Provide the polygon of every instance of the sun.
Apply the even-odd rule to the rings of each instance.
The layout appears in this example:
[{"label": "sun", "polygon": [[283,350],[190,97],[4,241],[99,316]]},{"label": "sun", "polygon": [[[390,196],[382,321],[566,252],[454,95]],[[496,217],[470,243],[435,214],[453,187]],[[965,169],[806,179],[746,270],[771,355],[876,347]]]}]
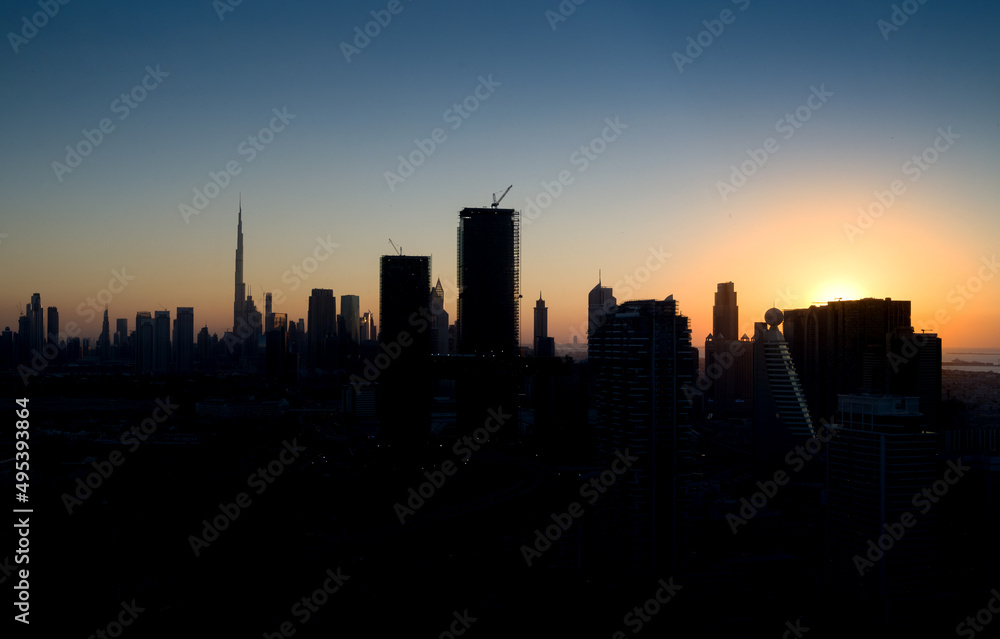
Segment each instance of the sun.
[{"label": "sun", "polygon": [[824,304],[838,299],[847,300],[856,300],[861,299],[867,295],[864,289],[852,282],[841,280],[830,280],[822,283],[814,288],[809,301],[810,305]]}]

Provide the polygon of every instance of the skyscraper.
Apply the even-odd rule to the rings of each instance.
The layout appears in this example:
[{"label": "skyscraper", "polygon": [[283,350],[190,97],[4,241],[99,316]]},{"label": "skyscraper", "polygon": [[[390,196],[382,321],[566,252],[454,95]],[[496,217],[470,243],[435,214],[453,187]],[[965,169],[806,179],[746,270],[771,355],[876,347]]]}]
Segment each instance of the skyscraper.
[{"label": "skyscraper", "polygon": [[341,295],[341,315],[343,319],[346,336],[346,339],[356,344],[360,343],[360,305],[359,296],[355,295]]},{"label": "skyscraper", "polygon": [[554,339],[548,336],[547,308],[540,292],[539,298],[534,309],[534,332],[533,347],[535,355],[541,357],[550,357],[555,355],[554,348]]},{"label": "skyscraper", "polygon": [[237,243],[235,259],[235,286],[233,332],[238,338],[246,332],[245,328],[241,330],[247,323],[246,316],[246,301],[247,293],[243,277],[244,248],[243,241],[241,197],[240,198],[238,217]]},{"label": "skyscraper", "polygon": [[307,364],[310,370],[331,368],[334,364],[334,341],[336,337],[336,299],[331,289],[312,289],[308,307],[308,343]]},{"label": "skyscraper", "polygon": [[711,412],[725,416],[743,416],[749,413],[752,397],[753,356],[748,335],[738,336],[738,315],[737,296],[733,282],[718,283],[713,310],[713,332],[705,340],[705,373],[710,382],[707,393],[711,401]]},{"label": "skyscraper", "polygon": [[[891,596],[895,600],[928,594],[936,584],[937,550],[935,536],[936,511],[925,497],[926,509],[918,509],[920,493],[938,480],[935,458],[937,435],[925,429],[918,398],[880,395],[840,395],[836,436],[829,442],[828,499],[827,525],[829,574],[836,588],[877,597]],[[863,562],[869,558],[869,542],[883,546],[882,538],[893,527],[904,531],[877,563],[867,567]],[[899,522],[907,516],[911,524],[905,526]]]},{"label": "skyscraper", "polygon": [[116,318],[116,331],[114,335],[114,344],[117,358],[122,359],[126,357],[128,353],[128,337],[127,318]]},{"label": "skyscraper", "polygon": [[374,322],[374,317],[370,311],[366,311],[361,319],[360,328],[360,336],[362,342],[375,340],[377,337],[377,328]]},{"label": "skyscraper", "polygon": [[431,331],[432,353],[435,354],[446,355],[450,353],[449,344],[449,315],[444,308],[445,299],[443,287],[439,277],[436,284],[431,290],[430,301],[431,299],[431,312],[433,316]]},{"label": "skyscraper", "polygon": [[783,322],[783,314],[779,309],[773,308],[765,312],[765,322],[755,322],[755,334],[753,340],[753,444],[755,461],[762,467],[770,467],[779,462],[782,456],[796,445],[801,444],[814,435],[813,422],[802,386],[787,344],[778,327]]},{"label": "skyscraper", "polygon": [[713,334],[716,339],[722,338],[734,340],[739,338],[738,329],[738,313],[737,296],[733,282],[718,283],[713,310]]},{"label": "skyscraper", "polygon": [[[416,318],[421,318],[424,324],[428,322],[426,318],[430,316],[430,257],[424,256],[385,255],[381,257],[380,268],[380,297],[379,302],[381,331],[379,341],[384,343],[398,340],[400,334],[405,331],[414,335],[418,326]],[[423,345],[418,349],[430,353],[429,324],[421,332],[422,338],[418,339]]]},{"label": "skyscraper", "polygon": [[629,575],[646,575],[674,569],[677,554],[684,541],[684,485],[691,457],[691,421],[687,402],[683,401],[683,385],[692,383],[695,371],[688,318],[680,314],[672,295],[665,300],[630,301],[611,309],[605,319],[588,338],[588,356],[593,376],[599,460],[609,465],[625,450],[634,461],[628,472],[623,473],[596,503],[598,512],[598,546],[603,566],[624,572]]},{"label": "skyscraper", "polygon": [[43,309],[40,300],[40,294],[36,293],[32,295],[31,302],[29,306],[29,315],[31,323],[30,336],[30,348],[41,355],[45,338],[43,327]]},{"label": "skyscraper", "polygon": [[[809,404],[815,416],[831,419],[836,411],[838,394],[883,393],[889,392],[892,366],[889,356],[889,336],[898,330],[911,331],[910,301],[865,298],[860,300],[832,301],[825,305],[786,311],[784,327],[785,337],[803,384]],[[917,394],[914,390],[898,389],[903,395]]]},{"label": "skyscraper", "polygon": [[59,343],[59,315],[57,307],[48,307],[47,312],[47,328],[48,342],[58,347]]},{"label": "skyscraper", "polygon": [[111,339],[109,315],[107,304],[104,311],[101,333],[98,339],[97,347],[98,355],[101,361],[108,361],[111,357]]},{"label": "skyscraper", "polygon": [[151,313],[147,311],[137,312],[134,346],[135,364],[136,374],[148,375],[154,371],[154,332],[153,319]]},{"label": "skyscraper", "polygon": [[190,372],[192,365],[194,342],[194,312],[193,307],[177,307],[177,316],[175,321],[174,344],[174,350],[176,354],[176,371],[181,374]]},{"label": "skyscraper", "polygon": [[513,209],[485,208],[466,208],[459,212],[458,241],[458,328],[459,352],[467,354],[517,355],[519,347],[519,266],[519,212]]},{"label": "skyscraper", "polygon": [[265,295],[265,304],[264,327],[265,333],[274,328],[273,320],[272,299],[272,293],[268,292]]},{"label": "skyscraper", "polygon": [[404,445],[417,445],[429,434],[431,390],[429,374],[429,363],[431,351],[430,275],[431,265],[430,256],[385,255],[380,259],[380,293],[379,302],[381,331],[378,339],[382,356],[392,357],[392,362],[382,373],[377,396],[378,412],[383,434],[395,442]]},{"label": "skyscraper", "polygon": [[154,327],[153,340],[154,344],[153,363],[154,371],[159,374],[163,374],[170,371],[171,356],[171,346],[170,339],[171,327],[169,310],[154,311]]},{"label": "skyscraper", "polygon": [[594,333],[604,322],[608,313],[617,303],[611,287],[603,287],[599,277],[599,282],[590,292],[588,296],[588,336]]}]

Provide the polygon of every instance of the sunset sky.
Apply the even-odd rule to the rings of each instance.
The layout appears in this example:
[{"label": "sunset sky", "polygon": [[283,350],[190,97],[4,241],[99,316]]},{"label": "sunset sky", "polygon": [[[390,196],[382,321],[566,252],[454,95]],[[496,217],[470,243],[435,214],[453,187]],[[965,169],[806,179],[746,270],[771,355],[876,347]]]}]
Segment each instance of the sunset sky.
[{"label": "sunset sky", "polygon": [[[441,278],[455,320],[457,213],[465,206],[482,206],[513,183],[502,204],[523,211],[521,255],[522,343],[531,341],[531,310],[540,290],[549,307],[549,331],[560,344],[586,332],[587,294],[601,276],[621,300],[676,297],[699,346],[710,331],[715,284],[733,280],[746,333],[769,307],[796,308],[836,298],[887,297],[912,301],[914,327],[939,330],[946,346],[1000,347],[1000,39],[1000,4],[984,1],[883,2],[869,0],[658,2],[384,2],[100,3],[68,2],[38,29],[24,24],[41,11],[37,2],[11,0],[0,7],[1,48],[0,261],[0,327],[17,328],[17,315],[34,293],[93,338],[100,332],[100,317],[84,310],[119,270],[135,278],[109,302],[112,320],[162,308],[195,307],[195,325],[220,334],[231,326],[238,197],[242,192],[246,281],[263,310],[263,291],[272,291],[291,320],[306,316],[309,288],[360,295],[362,309],[377,313],[379,257],[392,252],[389,237],[408,254],[432,256],[432,283]],[[228,165],[239,168],[196,215],[196,194]],[[303,279],[292,269],[310,267],[319,239],[339,245]],[[410,155],[424,159],[407,178],[386,179]],[[84,156],[76,166],[67,146]]]}]

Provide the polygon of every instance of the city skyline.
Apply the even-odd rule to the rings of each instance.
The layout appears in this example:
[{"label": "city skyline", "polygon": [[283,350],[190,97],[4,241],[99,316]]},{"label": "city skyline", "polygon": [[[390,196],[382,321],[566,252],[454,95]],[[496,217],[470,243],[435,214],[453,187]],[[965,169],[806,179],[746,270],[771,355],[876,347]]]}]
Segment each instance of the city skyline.
[{"label": "city skyline", "polygon": [[[995,203],[999,194],[990,174],[997,161],[996,86],[988,76],[1000,58],[990,39],[998,8],[974,3],[950,6],[925,3],[895,26],[892,7],[853,2],[802,7],[740,2],[667,8],[638,1],[624,9],[587,4],[565,16],[536,5],[426,8],[409,4],[356,53],[344,50],[379,7],[309,3],[280,14],[282,29],[272,33],[273,9],[242,4],[230,11],[157,10],[120,4],[86,13],[70,4],[0,61],[12,84],[34,98],[8,102],[8,137],[20,153],[5,155],[0,173],[8,200],[0,234],[0,265],[20,278],[0,294],[0,326],[17,327],[18,308],[36,292],[68,322],[81,322],[78,306],[104,289],[115,270],[136,278],[110,302],[112,318],[179,305],[195,307],[196,324],[221,335],[229,312],[217,302],[231,284],[232,224],[240,193],[248,196],[245,283],[260,306],[262,290],[285,293],[273,311],[304,318],[312,287],[360,296],[362,309],[378,314],[378,257],[390,253],[389,238],[411,255],[432,256],[450,308],[456,309],[455,211],[489,204],[492,194],[514,184],[503,205],[522,211],[521,290],[546,290],[550,335],[566,344],[587,320],[583,298],[600,272],[619,300],[677,298],[698,341],[711,332],[712,290],[718,282],[735,281],[747,312],[867,297],[911,300],[916,330],[943,314],[936,330],[948,346],[1000,348]],[[474,24],[488,24],[520,46],[498,50],[476,47]],[[35,5],[14,4],[0,13],[13,34]],[[231,47],[266,34],[269,44],[230,64]],[[128,26],[130,37],[109,38],[102,50],[84,46],[115,24]],[[68,166],[66,145],[87,150],[87,132],[95,142],[76,167]],[[97,305],[83,335],[97,339],[104,304]],[[294,273],[318,251],[326,257],[306,279]],[[522,302],[520,343],[531,342],[529,307]],[[188,34],[183,47],[166,35],[172,28]],[[401,159],[426,157],[409,173]],[[240,173],[222,175],[232,160]]]}]

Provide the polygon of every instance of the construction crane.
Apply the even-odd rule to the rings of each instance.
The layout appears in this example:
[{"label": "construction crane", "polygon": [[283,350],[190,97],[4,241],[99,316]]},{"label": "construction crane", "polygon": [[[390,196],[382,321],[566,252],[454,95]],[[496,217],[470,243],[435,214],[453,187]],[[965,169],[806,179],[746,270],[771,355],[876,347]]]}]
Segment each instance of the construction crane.
[{"label": "construction crane", "polygon": [[389,242],[392,246],[397,252],[399,256],[402,256],[402,247],[398,247],[392,242],[391,238],[389,238]]},{"label": "construction crane", "polygon": [[500,203],[500,202],[506,195],[509,192],[513,185],[509,185],[500,197],[499,200],[496,196],[496,193],[493,194],[493,200],[492,208],[497,209]]}]

